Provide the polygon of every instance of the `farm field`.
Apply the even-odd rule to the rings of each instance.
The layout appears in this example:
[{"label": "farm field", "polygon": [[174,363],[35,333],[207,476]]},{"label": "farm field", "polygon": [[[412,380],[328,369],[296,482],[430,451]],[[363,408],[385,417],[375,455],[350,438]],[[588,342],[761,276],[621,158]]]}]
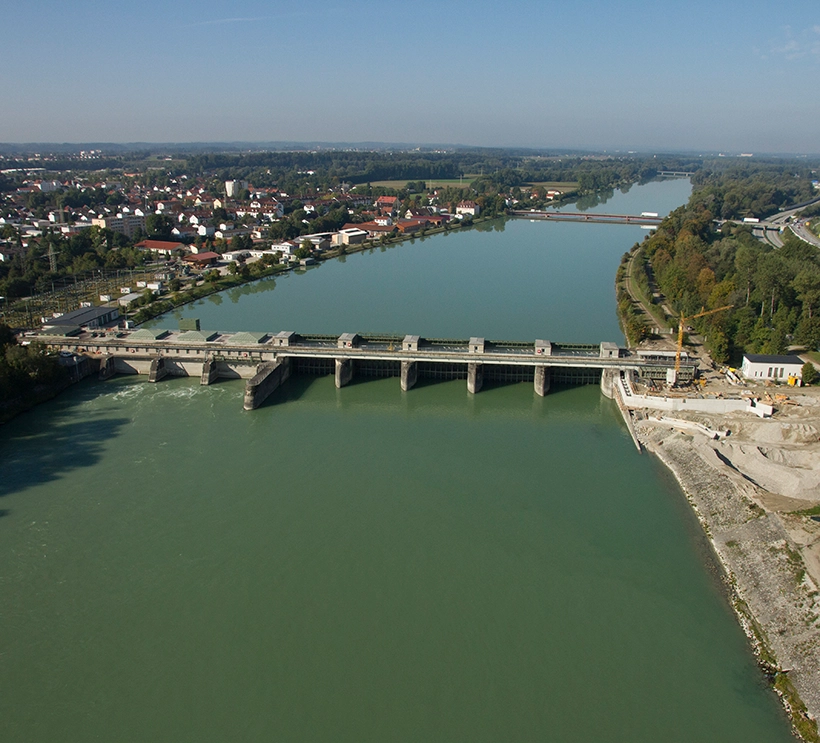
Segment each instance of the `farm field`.
[{"label": "farm field", "polygon": [[[478,174],[467,174],[461,179],[430,179],[425,181],[429,188],[437,188],[449,186],[455,186],[468,187]],[[399,180],[391,180],[375,181],[371,182],[371,186],[395,189],[403,189],[408,183],[408,179],[401,179]]]}]

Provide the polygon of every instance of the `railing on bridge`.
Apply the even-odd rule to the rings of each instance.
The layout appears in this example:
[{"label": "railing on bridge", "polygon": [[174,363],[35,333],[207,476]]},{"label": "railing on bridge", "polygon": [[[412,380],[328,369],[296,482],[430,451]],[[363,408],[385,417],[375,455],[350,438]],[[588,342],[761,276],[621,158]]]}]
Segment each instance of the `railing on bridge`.
[{"label": "railing on bridge", "polygon": [[[532,381],[539,396],[547,392],[551,381],[579,383],[601,382],[605,394],[612,390],[616,379],[625,373],[634,373],[659,382],[667,382],[674,362],[644,358],[612,343],[564,343],[487,340],[476,337],[468,339],[426,339],[419,336],[384,334],[301,335],[291,332],[269,333],[227,333],[144,331],[89,332],[66,335],[48,335],[48,331],[38,337],[48,348],[82,354],[102,361],[106,378],[117,372],[149,374],[149,381],[158,381],[165,376],[200,376],[203,384],[210,384],[221,376],[249,378],[245,407],[254,408],[293,373],[335,374],[337,387],[345,386],[353,376],[400,376],[403,391],[409,390],[419,377],[442,378],[467,378],[469,392],[479,392],[485,379],[492,381]],[[694,365],[684,364],[677,380],[692,380],[695,370]]]},{"label": "railing on bridge", "polygon": [[637,215],[612,214],[588,212],[567,212],[540,210],[513,210],[509,213],[514,217],[527,218],[536,220],[557,221],[568,221],[615,224],[629,224],[651,226],[656,226],[660,224],[663,218],[659,216],[645,214]]}]

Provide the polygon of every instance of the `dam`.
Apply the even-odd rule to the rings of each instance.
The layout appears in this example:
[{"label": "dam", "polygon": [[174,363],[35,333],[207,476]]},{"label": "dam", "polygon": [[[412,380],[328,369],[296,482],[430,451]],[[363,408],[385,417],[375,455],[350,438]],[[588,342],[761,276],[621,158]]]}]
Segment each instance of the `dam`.
[{"label": "dam", "polygon": [[[600,383],[604,395],[612,397],[615,380],[636,376],[668,383],[673,366],[673,360],[648,358],[607,341],[596,344],[554,343],[547,340],[523,341],[488,340],[480,336],[467,339],[430,339],[415,335],[383,335],[348,333],[336,335],[301,335],[291,331],[271,333],[224,333],[194,330],[171,331],[142,329],[134,331],[87,332],[72,336],[43,334],[37,338],[49,349],[61,352],[65,358],[82,359],[90,374],[97,363],[102,380],[119,373],[147,375],[150,382],[157,382],[167,376],[196,376],[206,386],[221,378],[246,378],[244,409],[255,409],[293,373],[333,374],[337,389],[345,386],[355,377],[399,377],[402,391],[410,390],[419,378],[465,379],[469,393],[478,393],[485,382],[532,382],[536,395],[545,396],[553,382],[576,384]],[[685,363],[678,374],[678,381],[692,381],[696,372],[694,364]]]}]

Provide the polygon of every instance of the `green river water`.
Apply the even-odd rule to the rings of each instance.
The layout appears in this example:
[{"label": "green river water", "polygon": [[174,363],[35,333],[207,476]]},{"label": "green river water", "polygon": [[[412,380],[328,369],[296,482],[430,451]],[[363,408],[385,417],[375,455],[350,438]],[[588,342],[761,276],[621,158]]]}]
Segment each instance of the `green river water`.
[{"label": "green river water", "polygon": [[[557,389],[541,399],[529,384],[493,385],[470,397],[464,381],[426,382],[403,394],[396,379],[361,380],[336,391],[332,377],[294,377],[257,412],[242,411],[243,382],[226,381],[202,388],[198,379],[121,379],[85,383],[0,428],[0,742],[169,741],[604,741],[638,743],[664,741],[789,741],[789,728],[773,694],[767,689],[720,588],[704,537],[675,482],[652,457],[637,454],[614,405],[594,386]],[[448,235],[323,265],[302,275],[268,282],[184,310],[208,328],[332,332],[367,330],[512,339],[621,340],[614,317],[613,276],[621,254],[644,233],[633,227],[514,222],[499,230]],[[664,211],[686,200],[688,184],[679,181],[636,187],[599,207],[603,211]]]}]

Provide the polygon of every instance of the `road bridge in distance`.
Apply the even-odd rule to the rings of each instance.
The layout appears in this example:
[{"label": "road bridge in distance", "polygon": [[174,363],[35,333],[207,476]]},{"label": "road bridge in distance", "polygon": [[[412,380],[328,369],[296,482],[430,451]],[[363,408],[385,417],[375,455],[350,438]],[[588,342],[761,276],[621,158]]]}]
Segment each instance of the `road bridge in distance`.
[{"label": "road bridge in distance", "polygon": [[657,226],[661,224],[663,218],[656,215],[626,215],[616,214],[563,212],[542,210],[513,210],[509,213],[513,216],[538,220],[561,221],[618,224],[628,224],[644,226]]},{"label": "road bridge in distance", "polygon": [[[491,341],[476,337],[468,339],[428,339],[412,335],[375,335],[348,333],[341,335],[300,335],[293,332],[263,333],[222,333],[202,331],[166,331],[142,329],[135,331],[102,331],[65,335],[42,333],[36,339],[61,354],[67,365],[80,361],[91,370],[97,369],[102,380],[119,373],[146,374],[149,382],[157,382],[168,376],[197,376],[205,386],[223,378],[246,379],[244,406],[248,411],[257,407],[292,374],[333,374],[339,389],[356,377],[399,377],[402,390],[409,391],[419,378],[465,379],[470,393],[478,393],[484,382],[533,382],[535,393],[545,396],[552,382],[576,384],[599,383],[604,394],[611,397],[617,379],[636,375],[662,383],[673,381],[674,359],[635,353],[608,342],[593,344],[553,343],[546,341]],[[693,363],[683,363],[677,381],[691,381],[697,372]]]}]

